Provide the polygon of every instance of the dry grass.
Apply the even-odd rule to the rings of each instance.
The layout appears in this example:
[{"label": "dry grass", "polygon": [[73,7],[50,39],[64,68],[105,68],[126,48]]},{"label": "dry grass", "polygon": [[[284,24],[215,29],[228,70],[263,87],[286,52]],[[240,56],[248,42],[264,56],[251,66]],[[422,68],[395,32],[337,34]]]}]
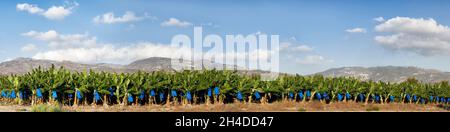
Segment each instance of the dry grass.
[{"label": "dry grass", "polygon": [[156,105],[150,106],[111,106],[107,107],[99,106],[80,106],[75,108],[73,107],[66,107],[71,111],[98,112],[306,112],[320,112],[324,111],[339,112],[354,112],[377,111],[402,112],[417,112],[437,111],[448,112],[445,109],[437,107],[437,105],[428,105],[406,104],[370,104],[366,105],[359,103],[347,102],[349,103],[337,103],[325,104],[318,102],[305,103],[293,102],[275,102],[277,103],[265,104],[255,104],[251,103],[247,104],[238,103],[232,104],[221,104],[199,105],[191,105],[181,106],[183,105],[167,106]]},{"label": "dry grass", "polygon": [[[319,102],[274,102],[276,103],[264,104],[258,104],[250,103],[246,104],[240,103],[229,104],[191,105],[157,105],[135,106],[121,106],[117,105],[104,107],[105,106],[82,106],[74,107],[64,106],[63,109],[67,111],[78,112],[324,112],[322,111],[331,112],[359,112],[374,111],[403,112],[426,112],[430,111],[435,112],[450,112],[433,104],[426,105],[414,104],[367,104],[348,102],[347,103],[341,102],[326,104]],[[11,112],[16,111],[31,111],[32,106],[16,106],[0,105],[0,111],[7,111]]]}]

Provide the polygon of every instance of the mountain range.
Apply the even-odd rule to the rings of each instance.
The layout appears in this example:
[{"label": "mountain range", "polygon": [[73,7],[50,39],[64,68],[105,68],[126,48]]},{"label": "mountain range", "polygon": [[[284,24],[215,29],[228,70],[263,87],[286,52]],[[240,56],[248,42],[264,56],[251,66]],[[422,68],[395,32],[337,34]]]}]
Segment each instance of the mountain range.
[{"label": "mountain range", "polygon": [[322,75],[329,77],[352,77],[357,78],[361,80],[371,80],[376,81],[393,82],[395,83],[402,82],[409,78],[414,78],[422,82],[429,82],[450,81],[450,72],[445,72],[437,70],[431,69],[426,69],[415,67],[411,67],[389,66],[381,66],[379,67],[349,67],[335,68],[327,70],[322,72],[316,73]]},{"label": "mountain range", "polygon": [[226,65],[211,62],[206,60],[200,61],[194,61],[194,65],[192,65],[186,61],[181,62],[176,65],[172,65],[170,58],[154,57],[149,58],[135,61],[129,64],[123,65],[105,63],[91,64],[87,64],[79,63],[68,61],[60,61],[44,60],[28,58],[18,58],[13,60],[7,61],[0,63],[0,75],[19,74],[23,74],[32,71],[32,69],[38,68],[39,66],[44,69],[49,69],[53,64],[56,67],[63,67],[72,71],[77,71],[79,72],[89,70],[110,72],[123,73],[127,73],[139,71],[151,72],[154,71],[174,71],[179,68],[190,69],[192,66],[196,69],[211,69],[215,68],[218,69],[222,69],[224,66],[236,68],[238,70],[248,70],[244,68],[236,66]]}]

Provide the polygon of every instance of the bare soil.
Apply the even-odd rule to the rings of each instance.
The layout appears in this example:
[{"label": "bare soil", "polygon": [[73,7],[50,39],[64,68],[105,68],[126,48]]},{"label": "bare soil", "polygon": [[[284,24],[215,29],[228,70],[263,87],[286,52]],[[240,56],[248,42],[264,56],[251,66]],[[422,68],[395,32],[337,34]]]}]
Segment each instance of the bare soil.
[{"label": "bare soil", "polygon": [[[245,103],[222,104],[213,104],[205,105],[207,104],[197,105],[156,105],[134,106],[122,106],[118,105],[110,106],[79,106],[75,107],[67,106],[63,106],[64,110],[72,112],[360,112],[373,111],[402,112],[450,112],[436,104],[428,104],[424,105],[420,104],[401,104],[397,103],[391,104],[368,104],[349,102],[346,103],[342,102],[326,104],[319,102],[274,102],[276,103],[264,104]],[[0,112],[22,112],[31,111],[31,106],[8,105],[2,104],[0,107]]]}]

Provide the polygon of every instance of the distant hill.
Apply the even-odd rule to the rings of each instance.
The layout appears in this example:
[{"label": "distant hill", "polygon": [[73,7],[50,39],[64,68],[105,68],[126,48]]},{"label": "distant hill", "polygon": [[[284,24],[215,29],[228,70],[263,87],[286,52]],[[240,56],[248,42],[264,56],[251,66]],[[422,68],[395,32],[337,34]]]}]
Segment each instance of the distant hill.
[{"label": "distant hill", "polygon": [[[90,70],[110,72],[125,73],[140,71],[152,72],[153,71],[176,71],[172,67],[171,60],[170,58],[153,57],[149,58],[135,61],[127,65],[120,65],[104,63],[94,64],[85,64],[67,61],[59,61],[43,60],[27,58],[18,58],[13,60],[0,63],[0,75],[17,74],[23,74],[29,72],[33,69],[37,68],[40,66],[45,69],[50,68],[53,64],[57,67],[63,67],[72,71],[81,71]],[[199,68],[203,67],[206,69],[222,69],[223,64],[214,63],[207,61],[197,61],[192,65],[188,64],[186,61],[178,65],[178,67],[182,67],[190,69],[191,67],[195,67]],[[239,71],[240,70],[245,70],[245,68],[237,67]]]},{"label": "distant hill", "polygon": [[450,82],[450,73],[431,69],[425,69],[414,67],[410,67],[388,66],[383,66],[379,67],[371,67],[367,68],[363,67],[351,67],[335,68],[327,70],[323,72],[315,73],[320,74],[329,77],[354,77],[363,80],[383,81],[388,82],[400,82],[405,81],[408,77],[413,77],[423,82],[437,82],[445,80]]}]

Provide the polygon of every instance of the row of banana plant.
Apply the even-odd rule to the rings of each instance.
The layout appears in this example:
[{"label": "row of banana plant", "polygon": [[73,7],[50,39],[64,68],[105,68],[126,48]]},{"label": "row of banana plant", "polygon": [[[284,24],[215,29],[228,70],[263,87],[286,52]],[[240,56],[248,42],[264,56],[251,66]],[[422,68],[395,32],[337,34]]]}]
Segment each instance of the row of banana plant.
[{"label": "row of banana plant", "polygon": [[278,79],[271,81],[263,81],[259,75],[244,75],[236,71],[221,71],[215,70],[171,72],[159,71],[149,73],[145,72],[125,73],[114,73],[89,71],[77,72],[72,72],[63,68],[57,68],[53,65],[50,69],[37,68],[26,74],[2,76],[0,78],[0,101],[4,102],[21,104],[60,103],[73,106],[82,105],[137,105],[170,104],[204,104],[219,103],[248,102],[264,104],[279,101],[293,101],[304,102],[319,101],[325,103],[344,102],[348,101],[366,103],[412,103],[423,104],[450,103],[450,88],[449,83],[445,81],[437,83],[423,83],[412,78],[400,83],[377,82],[371,81],[361,81],[357,79],[340,77],[336,78],[327,78],[319,75],[311,76],[289,75],[281,75]]}]

